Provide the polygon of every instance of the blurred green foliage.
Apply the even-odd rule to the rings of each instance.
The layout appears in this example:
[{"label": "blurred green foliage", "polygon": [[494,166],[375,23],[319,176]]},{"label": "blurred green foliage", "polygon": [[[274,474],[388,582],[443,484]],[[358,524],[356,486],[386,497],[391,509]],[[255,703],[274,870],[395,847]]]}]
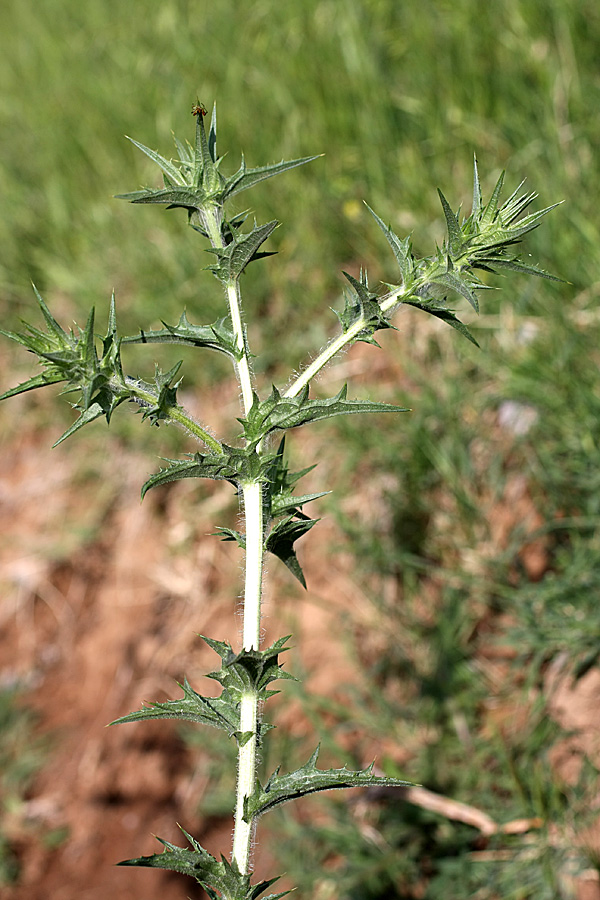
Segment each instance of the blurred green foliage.
[{"label": "blurred green foliage", "polygon": [[25,801],[34,776],[42,765],[47,752],[47,743],[35,735],[36,715],[21,703],[18,691],[5,687],[0,690],[0,887],[17,881],[20,869],[19,854],[20,845],[33,838],[37,827],[26,819]]},{"label": "blurred green foliage", "polygon": [[[212,321],[221,299],[217,285],[198,270],[209,262],[192,231],[184,232],[176,216],[156,217],[156,210],[133,211],[110,195],[137,188],[156,174],[123,137],[125,133],[168,154],[171,132],[193,134],[191,107],[197,97],[220,108],[220,148],[230,151],[232,171],[243,148],[249,165],[325,151],[325,158],[255,194],[257,217],[284,219],[272,242],[282,256],[246,276],[268,348],[269,329],[303,337],[290,353],[321,342],[327,309],[340,292],[339,268],[381,256],[382,239],[360,203],[364,198],[398,233],[415,230],[416,251],[431,252],[427,222],[440,222],[434,188],[439,185],[454,205],[467,197],[474,151],[492,184],[498,168],[509,166],[511,179],[523,176],[547,199],[564,198],[567,206],[544,229],[543,245],[531,249],[579,290],[591,286],[598,270],[599,216],[590,186],[598,181],[598,120],[591,112],[597,104],[600,76],[594,63],[600,30],[600,12],[593,0],[538,2],[515,0],[483,7],[474,0],[425,0],[400,4],[387,0],[316,0],[289,5],[263,0],[244,6],[225,0],[216,4],[178,0],[146,4],[117,2],[79,5],[72,0],[7,0],[0,10],[3,150],[0,155],[3,213],[0,225],[0,288],[8,327],[31,301],[29,281],[33,279],[44,296],[65,295],[75,315],[95,302],[101,310],[114,286],[124,324],[153,323],[157,314],[178,316],[184,303],[195,321]],[[540,309],[556,298],[560,289],[529,283],[519,297],[519,307]],[[319,317],[306,326],[306,315],[317,308]]]},{"label": "blurred green foliage", "polygon": [[[474,805],[500,822],[537,817],[544,825],[523,836],[497,835],[485,840],[474,829],[389,801],[368,810],[375,837],[363,874],[382,866],[380,886],[368,894],[353,847],[362,826],[355,817],[339,830],[350,852],[351,863],[342,851],[335,871],[349,897],[474,897],[483,900],[574,898],[576,875],[598,864],[577,838],[597,818],[598,757],[587,759],[579,738],[572,743],[552,718],[552,692],[564,678],[583,679],[600,659],[599,552],[600,393],[598,384],[600,321],[592,305],[585,309],[571,296],[554,317],[510,316],[507,299],[501,299],[498,315],[486,316],[486,354],[477,357],[460,342],[449,347],[441,335],[431,332],[411,361],[409,387],[394,393],[397,402],[411,404],[414,412],[402,422],[387,420],[363,432],[340,422],[346,453],[338,469],[340,479],[329,510],[339,521],[363,574],[364,593],[372,608],[374,649],[361,655],[369,689],[349,694],[347,708],[319,709],[340,741],[348,724],[384,747],[411,748],[404,775],[441,794]],[[553,761],[560,746],[579,758],[580,778],[565,782]],[[313,844],[327,858],[334,859],[334,845],[316,830]],[[358,495],[366,478],[370,497],[357,517],[357,504],[343,500]],[[389,837],[397,854],[404,855],[401,869],[377,843]],[[567,729],[594,726],[567,714]],[[391,774],[397,765],[383,756],[379,764]],[[332,834],[338,827],[342,812],[334,808]],[[410,343],[410,325],[401,336]],[[405,824],[417,820],[416,833]]]}]

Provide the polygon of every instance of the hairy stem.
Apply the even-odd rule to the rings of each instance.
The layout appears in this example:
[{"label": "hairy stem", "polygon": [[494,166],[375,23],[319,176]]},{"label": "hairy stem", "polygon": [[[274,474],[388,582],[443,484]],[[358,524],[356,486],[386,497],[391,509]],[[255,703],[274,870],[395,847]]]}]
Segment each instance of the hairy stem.
[{"label": "hairy stem", "polygon": [[239,351],[243,354],[241,358],[236,364],[237,372],[241,390],[245,414],[247,415],[253,402],[252,380],[249,366],[245,332],[241,316],[241,302],[239,285],[237,281],[227,285],[227,296],[232,323],[233,331],[236,337],[236,343]]},{"label": "hairy stem", "polygon": [[[168,415],[170,420],[181,427],[202,442],[215,453],[222,453],[223,449],[220,443],[188,414],[182,406],[173,405],[168,408]],[[144,389],[136,379],[126,377],[125,383],[133,398],[143,406],[152,406],[156,401],[156,396],[149,391]]]},{"label": "hairy stem", "polygon": [[[241,299],[238,279],[234,279],[226,285],[227,302],[229,307],[233,331],[236,338],[237,347],[241,354],[241,358],[236,364],[236,369],[241,390],[245,415],[249,412],[253,402],[252,379],[249,364],[249,358],[244,327],[241,315]],[[225,245],[222,237],[220,211],[213,208],[207,208],[201,217],[201,221],[206,228],[212,246],[219,249],[223,249]]]},{"label": "hairy stem", "polygon": [[[245,801],[253,792],[256,782],[257,753],[259,720],[258,697],[256,691],[249,691],[242,696],[240,706],[240,729],[242,736],[239,741],[238,766],[232,859],[242,874],[248,874],[254,829],[253,821],[247,822],[244,818]],[[249,482],[242,485],[246,540],[245,581],[243,608],[243,650],[258,650],[260,641],[261,603],[264,550],[262,486],[260,482]],[[241,356],[235,367],[241,389],[244,412],[248,415],[253,403],[253,388],[245,330],[241,313],[241,299],[238,279],[234,279],[225,286],[233,330]],[[213,247],[220,248],[224,246],[218,214],[207,210],[203,218]]]},{"label": "hairy stem", "polygon": [[[243,625],[243,650],[259,649],[260,635],[262,580],[264,550],[263,537],[262,487],[260,483],[251,482],[243,486],[243,493],[246,530],[246,562]],[[246,798],[252,794],[256,781],[258,730],[258,698],[255,690],[242,696],[240,710],[240,729],[243,735],[250,733],[247,741],[239,748],[238,761],[238,774],[232,859],[242,873],[248,873],[253,836],[253,823],[244,820],[244,805]]]},{"label": "hairy stem", "polygon": [[[297,396],[302,390],[331,360],[338,353],[354,340],[367,324],[366,318],[360,317],[351,327],[329,343],[318,356],[294,381],[284,393],[283,397],[290,398]],[[380,301],[381,311],[388,312],[401,301],[403,294],[402,289],[398,288],[384,296]]]},{"label": "hairy stem", "polygon": [[260,605],[262,589],[262,576],[264,551],[263,546],[263,510],[262,485],[257,482],[251,482],[243,486],[243,494],[246,531],[246,559],[243,634],[243,650],[258,649],[260,638],[260,626],[261,612]]}]

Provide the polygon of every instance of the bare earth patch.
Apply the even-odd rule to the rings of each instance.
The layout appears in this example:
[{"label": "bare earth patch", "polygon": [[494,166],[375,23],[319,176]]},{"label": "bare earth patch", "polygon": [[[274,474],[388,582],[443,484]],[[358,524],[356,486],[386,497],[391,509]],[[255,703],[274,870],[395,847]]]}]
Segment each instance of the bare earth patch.
[{"label": "bare earth patch", "polygon": [[[206,773],[173,728],[155,722],[106,728],[108,722],[149,702],[174,696],[184,673],[196,689],[210,690],[199,678],[214,667],[216,658],[197,633],[228,641],[237,630],[235,599],[239,593],[240,558],[236,547],[210,536],[216,525],[235,515],[232,488],[185,481],[152,493],[140,504],[139,489],[155,460],[128,450],[99,429],[89,443],[49,449],[56,433],[31,428],[2,445],[3,468],[0,486],[0,620],[2,627],[0,670],[3,685],[23,685],[23,702],[39,711],[38,733],[48,736],[52,748],[23,808],[8,816],[4,826],[23,868],[19,885],[3,888],[6,900],[126,900],[136,895],[151,900],[174,900],[203,893],[186,879],[161,872],[114,867],[118,860],[158,851],[152,833],[181,844],[177,821],[214,853],[229,853],[231,825],[228,819],[202,816],[202,798],[207,787]],[[342,541],[332,521],[323,521],[300,549],[310,589],[306,594],[277,562],[271,561],[265,603],[267,641],[291,632],[311,691],[331,697],[355,678],[358,660],[347,636],[373,628],[370,608],[353,574],[353,562],[341,550],[332,555],[329,547]],[[583,751],[598,761],[600,733],[600,677],[595,671],[574,685],[555,672],[548,686],[552,712],[561,724],[578,732],[557,752],[556,765],[567,777]],[[541,522],[522,480],[514,479],[489,516],[493,538],[500,546],[516,520],[537,528]],[[310,728],[297,703],[276,702],[277,724],[302,738]],[[235,388],[216,389],[204,409],[210,422],[218,422],[220,410],[236,406]],[[533,581],[542,576],[545,565],[544,543],[536,540],[525,552],[523,563]],[[600,893],[594,880],[583,880],[578,887],[580,900],[598,900]],[[361,368],[364,348],[356,346],[343,363]],[[268,877],[271,862],[266,854],[256,860],[257,877]],[[101,476],[115,461],[119,477],[106,488]],[[65,828],[69,837],[50,847],[45,836]],[[90,455],[95,474],[88,479],[71,474],[85,469]],[[597,831],[573,837],[600,847]],[[481,665],[502,665],[490,655]],[[389,377],[389,369],[378,373],[382,381]],[[372,511],[377,496],[365,501]]]}]

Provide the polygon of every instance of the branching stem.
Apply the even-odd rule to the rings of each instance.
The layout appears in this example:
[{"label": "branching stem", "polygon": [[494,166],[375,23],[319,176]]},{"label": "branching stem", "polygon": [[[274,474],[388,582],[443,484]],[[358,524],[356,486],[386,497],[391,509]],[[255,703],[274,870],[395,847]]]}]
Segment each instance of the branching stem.
[{"label": "branching stem", "polygon": [[[194,436],[216,454],[224,452],[221,445],[209,432],[200,425],[179,405],[173,405],[168,408],[168,415],[170,420]],[[154,394],[142,388],[137,380],[130,378],[126,378],[127,387],[133,397],[143,405],[153,406],[157,399]]]}]

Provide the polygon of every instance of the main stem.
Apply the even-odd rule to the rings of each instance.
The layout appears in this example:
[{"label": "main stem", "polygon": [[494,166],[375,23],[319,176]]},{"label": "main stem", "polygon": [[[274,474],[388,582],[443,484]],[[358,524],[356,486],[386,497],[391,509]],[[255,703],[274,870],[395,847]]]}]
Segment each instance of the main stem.
[{"label": "main stem", "polygon": [[[243,874],[248,874],[253,837],[253,822],[244,820],[244,806],[246,798],[253,793],[256,782],[258,731],[258,699],[256,689],[242,695],[240,706],[240,730],[242,734],[238,754],[238,773],[232,860]],[[261,603],[263,558],[263,538],[262,487],[260,483],[252,482],[243,485],[243,496],[246,531],[246,562],[243,619],[243,650],[258,649],[260,638]]]},{"label": "main stem", "polygon": [[[262,486],[260,482],[250,481],[242,485],[246,545],[245,568],[245,582],[243,608],[243,651],[259,650],[264,547],[263,528],[263,505]],[[240,705],[240,730],[242,736],[239,740],[238,769],[232,860],[242,874],[248,874],[254,829],[253,821],[244,819],[244,805],[246,800],[254,791],[256,779],[258,732],[258,697],[256,689],[242,695]],[[246,415],[252,405],[253,393],[246,351],[237,366]],[[231,305],[234,331],[236,330],[236,319]],[[237,305],[239,328],[243,328]],[[236,332],[244,340],[243,331]]]},{"label": "main stem", "polygon": [[[242,874],[248,874],[255,825],[244,818],[245,801],[254,791],[256,779],[259,716],[257,691],[253,690],[242,695],[240,705],[240,733],[238,755],[238,768],[232,854],[232,862]],[[243,651],[259,650],[260,634],[262,583],[264,550],[262,486],[260,482],[248,481],[241,486],[245,521],[246,550],[245,565],[245,584],[243,606]],[[239,353],[236,369],[241,391],[245,416],[249,413],[253,403],[253,389],[245,331],[242,319],[239,283],[236,279],[226,284],[226,290],[232,325]],[[205,215],[204,219],[212,245],[220,248],[224,246],[217,214],[214,210],[212,215]]]}]

